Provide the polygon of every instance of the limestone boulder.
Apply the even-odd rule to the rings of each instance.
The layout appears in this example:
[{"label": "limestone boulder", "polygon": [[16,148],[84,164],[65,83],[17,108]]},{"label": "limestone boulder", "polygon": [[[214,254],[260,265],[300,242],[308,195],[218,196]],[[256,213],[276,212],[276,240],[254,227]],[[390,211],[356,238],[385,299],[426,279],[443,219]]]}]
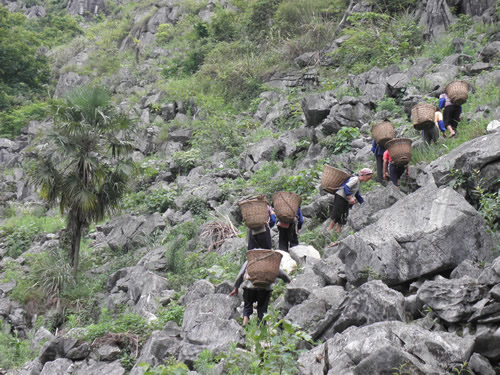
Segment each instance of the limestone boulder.
[{"label": "limestone boulder", "polygon": [[342,240],[339,246],[339,257],[344,262],[347,281],[356,284],[360,284],[367,280],[370,275],[376,275],[389,285],[393,285],[412,280],[421,276],[447,270],[452,270],[464,260],[487,261],[492,260],[492,239],[487,231],[484,220],[474,208],[460,195],[449,187],[439,189],[433,184],[429,184],[397,202],[392,206],[382,212],[377,222]]}]

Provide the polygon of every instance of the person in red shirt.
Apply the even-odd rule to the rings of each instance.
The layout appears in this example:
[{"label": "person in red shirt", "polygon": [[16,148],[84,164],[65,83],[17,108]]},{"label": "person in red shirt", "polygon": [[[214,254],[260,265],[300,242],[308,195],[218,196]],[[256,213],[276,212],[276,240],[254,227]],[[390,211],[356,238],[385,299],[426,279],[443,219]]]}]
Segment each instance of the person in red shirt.
[{"label": "person in red shirt", "polygon": [[384,151],[383,159],[384,163],[383,165],[384,179],[390,178],[391,182],[396,186],[399,187],[400,181],[401,176],[406,172],[408,177],[409,173],[409,168],[408,164],[398,165],[393,162],[390,155],[388,150]]}]

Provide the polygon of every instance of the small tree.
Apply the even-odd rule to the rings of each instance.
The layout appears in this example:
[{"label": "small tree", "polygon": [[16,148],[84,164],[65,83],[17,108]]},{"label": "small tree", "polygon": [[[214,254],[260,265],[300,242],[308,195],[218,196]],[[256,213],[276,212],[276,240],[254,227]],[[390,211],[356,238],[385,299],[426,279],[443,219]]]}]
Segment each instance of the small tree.
[{"label": "small tree", "polygon": [[69,257],[76,280],[78,268],[80,244],[82,232],[90,223],[99,221],[117,205],[125,190],[133,169],[131,160],[128,156],[132,146],[128,136],[131,122],[128,117],[115,111],[112,106],[109,94],[101,88],[86,86],[75,90],[66,97],[62,104],[52,106],[54,126],[39,136],[33,146],[34,163],[30,175],[32,183],[40,189],[40,195],[52,205],[58,204],[62,215],[67,213],[66,238],[69,242]]}]

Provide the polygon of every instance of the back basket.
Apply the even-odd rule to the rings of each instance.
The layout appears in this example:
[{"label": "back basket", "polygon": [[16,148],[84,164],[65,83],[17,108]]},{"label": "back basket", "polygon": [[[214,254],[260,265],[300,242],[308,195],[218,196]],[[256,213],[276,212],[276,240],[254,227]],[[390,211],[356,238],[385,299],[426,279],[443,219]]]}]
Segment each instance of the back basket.
[{"label": "back basket", "polygon": [[250,281],[256,286],[270,284],[274,283],[279,273],[282,254],[273,250],[257,249],[247,251],[247,259],[248,263],[247,268],[247,273]]},{"label": "back basket", "polygon": [[413,121],[413,125],[416,130],[425,130],[430,128],[435,125],[435,116],[436,108],[431,104],[425,103],[421,103],[414,106],[411,110],[411,116]]},{"label": "back basket", "polygon": [[445,93],[447,94],[451,101],[453,103],[457,105],[462,105],[467,101],[468,95],[469,84],[464,81],[455,81],[448,84],[445,89]]},{"label": "back basket", "polygon": [[321,179],[321,187],[326,191],[331,193],[335,193],[346,181],[351,175],[339,169],[330,166],[325,164],[324,166],[323,173]]},{"label": "back basket", "polygon": [[291,223],[294,219],[301,202],[301,196],[292,192],[281,191],[276,193],[272,195],[273,204],[276,215],[281,222],[286,223]]},{"label": "back basket", "polygon": [[258,197],[242,201],[238,203],[240,207],[243,219],[247,227],[251,229],[258,229],[263,227],[267,223],[268,219],[268,214],[267,210],[268,202],[264,196],[260,196]]},{"label": "back basket", "polygon": [[376,142],[380,146],[384,147],[386,142],[394,138],[395,136],[395,129],[393,124],[389,121],[384,121],[377,124],[372,127],[371,132],[373,138]]},{"label": "back basket", "polygon": [[412,141],[408,138],[394,138],[394,139],[386,143],[386,147],[390,155],[393,162],[398,165],[404,165],[409,163],[411,159],[411,145]]}]

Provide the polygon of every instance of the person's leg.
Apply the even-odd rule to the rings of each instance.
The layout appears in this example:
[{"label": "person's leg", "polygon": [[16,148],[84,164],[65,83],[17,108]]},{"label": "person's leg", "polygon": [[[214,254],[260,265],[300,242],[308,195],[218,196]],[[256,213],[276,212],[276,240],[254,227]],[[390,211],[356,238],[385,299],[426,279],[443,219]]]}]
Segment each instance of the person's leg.
[{"label": "person's leg", "polygon": [[259,321],[261,321],[263,318],[268,309],[268,305],[270,300],[271,294],[272,291],[268,290],[261,289],[257,290],[257,312]]},{"label": "person's leg", "polygon": [[377,182],[382,183],[383,181],[383,155],[376,155],[376,160],[377,178]]},{"label": "person's leg", "polygon": [[278,226],[279,240],[279,249],[283,251],[287,251],[288,253],[288,228],[283,228],[285,227]]},{"label": "person's leg", "polygon": [[252,315],[253,311],[253,304],[255,301],[255,295],[254,290],[250,289],[243,289],[243,299],[244,303],[243,314],[243,324],[244,324],[248,323],[249,317]]},{"label": "person's leg", "polygon": [[452,105],[450,117],[451,117],[451,127],[455,133],[456,136],[457,129],[460,119],[460,107],[456,105]]},{"label": "person's leg", "polygon": [[443,113],[443,120],[446,128],[450,133],[450,137],[451,137],[455,136],[455,132],[453,128],[452,127],[452,119],[451,115],[453,111],[452,105],[449,105],[445,107]]},{"label": "person's leg", "polygon": [[389,168],[389,177],[392,183],[396,186],[398,186],[398,177],[396,171],[395,165],[391,163],[388,168]]},{"label": "person's leg", "polygon": [[298,239],[298,223],[294,221],[291,225],[290,223],[289,233],[290,243],[290,248],[298,245],[299,244]]}]

